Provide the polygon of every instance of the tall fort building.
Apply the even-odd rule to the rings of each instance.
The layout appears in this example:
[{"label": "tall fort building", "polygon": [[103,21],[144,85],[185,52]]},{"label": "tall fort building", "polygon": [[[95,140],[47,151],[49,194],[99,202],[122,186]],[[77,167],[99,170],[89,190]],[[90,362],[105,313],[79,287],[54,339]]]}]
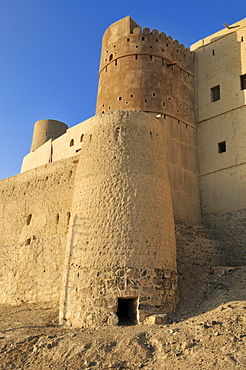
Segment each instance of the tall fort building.
[{"label": "tall fort building", "polygon": [[212,230],[217,238],[223,241],[223,253],[229,265],[246,264],[245,210],[246,156],[243,141],[246,134],[245,120],[246,62],[245,44],[246,40],[245,19],[193,45],[190,50],[163,32],[142,28],[129,16],[111,25],[103,36],[96,112],[95,116],[71,128],[61,121],[47,120],[36,121],[31,151],[24,159],[21,174],[0,182],[1,204],[1,275],[0,294],[2,303],[39,302],[50,301],[60,305],[60,323],[78,327],[104,325],[117,325],[125,320],[139,324],[151,317],[162,317],[173,312],[178,301],[178,285],[176,259],[175,224],[199,225],[203,223]]}]

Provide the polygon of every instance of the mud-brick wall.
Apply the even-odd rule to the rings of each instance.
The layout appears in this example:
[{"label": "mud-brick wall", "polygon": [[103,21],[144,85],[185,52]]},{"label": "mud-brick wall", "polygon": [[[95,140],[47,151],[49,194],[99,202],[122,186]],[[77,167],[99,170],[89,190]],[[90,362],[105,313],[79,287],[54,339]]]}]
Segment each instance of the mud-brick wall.
[{"label": "mud-brick wall", "polygon": [[23,302],[41,302],[48,301],[59,302],[61,271],[63,267],[64,251],[71,209],[71,202],[73,191],[73,184],[77,161],[73,158],[42,166],[24,173],[4,180],[0,182],[0,287],[0,303],[16,304]]}]

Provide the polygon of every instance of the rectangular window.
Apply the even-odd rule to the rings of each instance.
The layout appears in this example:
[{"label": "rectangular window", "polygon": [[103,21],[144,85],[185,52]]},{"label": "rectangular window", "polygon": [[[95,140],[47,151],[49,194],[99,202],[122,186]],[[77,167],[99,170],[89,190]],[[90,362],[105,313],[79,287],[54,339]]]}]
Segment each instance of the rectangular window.
[{"label": "rectangular window", "polygon": [[242,90],[246,89],[246,74],[240,76],[241,82],[241,90]]},{"label": "rectangular window", "polygon": [[220,85],[218,85],[212,88],[211,89],[211,101],[214,102],[220,100]]},{"label": "rectangular window", "polygon": [[226,152],[226,142],[224,141],[219,143],[218,144],[218,153],[221,153]]}]

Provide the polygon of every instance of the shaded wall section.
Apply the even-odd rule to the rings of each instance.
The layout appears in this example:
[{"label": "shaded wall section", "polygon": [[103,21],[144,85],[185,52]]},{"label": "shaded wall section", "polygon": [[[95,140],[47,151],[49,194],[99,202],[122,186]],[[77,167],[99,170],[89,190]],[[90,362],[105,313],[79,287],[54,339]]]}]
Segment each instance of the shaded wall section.
[{"label": "shaded wall section", "polygon": [[0,231],[0,295],[1,303],[16,304],[23,302],[40,302],[49,301],[58,302],[60,294],[61,272],[63,267],[64,253],[67,232],[70,219],[71,205],[73,190],[74,175],[76,166],[72,160],[68,159],[36,168],[25,173],[0,181],[0,212],[1,216]]}]

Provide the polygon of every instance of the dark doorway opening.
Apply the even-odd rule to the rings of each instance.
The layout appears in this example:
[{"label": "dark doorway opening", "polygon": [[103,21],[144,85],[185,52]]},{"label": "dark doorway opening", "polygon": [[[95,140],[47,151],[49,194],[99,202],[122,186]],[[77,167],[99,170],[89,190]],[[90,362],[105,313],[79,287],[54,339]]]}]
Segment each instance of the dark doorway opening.
[{"label": "dark doorway opening", "polygon": [[117,314],[119,321],[119,325],[132,325],[137,324],[137,298],[118,298],[118,305]]}]

